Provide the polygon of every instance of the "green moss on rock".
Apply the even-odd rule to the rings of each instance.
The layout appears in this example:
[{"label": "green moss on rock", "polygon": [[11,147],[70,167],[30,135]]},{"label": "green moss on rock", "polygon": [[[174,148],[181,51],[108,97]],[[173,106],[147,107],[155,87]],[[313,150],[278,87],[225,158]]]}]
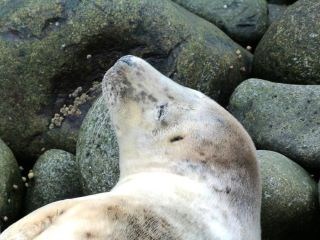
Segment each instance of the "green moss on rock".
[{"label": "green moss on rock", "polygon": [[[31,0],[27,1],[4,1],[0,2],[1,15],[0,24],[0,89],[4,90],[0,96],[0,134],[9,144],[17,156],[22,158],[37,157],[43,147],[47,149],[59,147],[74,152],[79,127],[86,111],[82,113],[82,118],[72,120],[77,127],[72,138],[68,138],[65,132],[51,134],[49,127],[51,119],[63,105],[71,103],[68,94],[80,86],[87,90],[93,81],[100,81],[105,71],[121,56],[131,54],[144,58],[165,74],[179,82],[197,88],[221,102],[225,102],[231,92],[250,72],[251,55],[231,40],[221,31],[212,24],[196,16],[170,1],[143,0],[107,1],[98,0],[92,1],[50,1]],[[242,59],[235,53],[238,48],[242,51]]]},{"label": "green moss on rock", "polygon": [[19,167],[13,154],[11,150],[6,146],[4,142],[0,139],[0,229],[4,229],[9,223],[13,223],[17,217],[19,217],[24,190],[20,173]]}]

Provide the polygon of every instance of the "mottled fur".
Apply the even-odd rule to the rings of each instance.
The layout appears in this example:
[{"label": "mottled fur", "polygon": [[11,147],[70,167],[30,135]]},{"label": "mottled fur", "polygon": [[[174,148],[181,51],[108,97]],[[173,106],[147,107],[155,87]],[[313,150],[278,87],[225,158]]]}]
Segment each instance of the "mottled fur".
[{"label": "mottled fur", "polygon": [[111,239],[115,240],[136,239],[231,240],[260,240],[260,216],[261,190],[258,167],[255,155],[255,149],[249,136],[240,124],[226,111],[212,100],[201,93],[182,86],[165,77],[143,60],[132,56],[122,57],[106,74],[103,83],[103,91],[117,135],[120,149],[120,170],[121,174],[119,182],[111,192],[52,203],[32,213],[11,226],[0,236],[0,240],[22,239]]}]

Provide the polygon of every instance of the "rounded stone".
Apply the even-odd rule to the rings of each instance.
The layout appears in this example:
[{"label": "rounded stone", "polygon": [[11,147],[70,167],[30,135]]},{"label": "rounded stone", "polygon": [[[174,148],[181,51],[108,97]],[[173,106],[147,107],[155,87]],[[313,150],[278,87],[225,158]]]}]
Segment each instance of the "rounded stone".
[{"label": "rounded stone", "polygon": [[82,186],[85,194],[92,194],[109,191],[117,182],[119,177],[119,153],[117,141],[111,122],[107,107],[103,97],[101,95],[92,106],[87,115],[83,123],[79,134],[79,138],[77,144],[77,149],[76,156],[80,169]]},{"label": "rounded stone", "polygon": [[[0,89],[5,89],[0,96],[0,135],[9,145],[17,157],[23,160],[38,158],[42,148],[48,149],[57,148],[75,152],[78,131],[87,108],[76,111],[69,116],[63,116],[64,105],[69,106],[87,100],[86,96],[90,91],[93,82],[101,80],[106,70],[110,68],[118,58],[126,54],[136,55],[145,59],[163,73],[176,81],[193,88],[199,89],[220,102],[226,102],[233,89],[250,73],[252,55],[234,42],[216,26],[193,14],[169,0],[139,0],[81,1],[77,0],[59,1],[45,1],[32,0],[28,1],[0,1],[1,16],[0,21]],[[81,94],[69,97],[78,87],[82,88]],[[57,127],[52,129],[52,122]],[[241,54],[236,54],[238,48]]]},{"label": "rounded stone", "polygon": [[217,26],[233,39],[238,42],[244,45],[249,45],[256,44],[261,38],[267,29],[268,25],[267,8],[267,4],[265,0],[244,0],[240,1],[234,0],[172,0],[201,17],[211,22]]},{"label": "rounded stone", "polygon": [[285,155],[302,166],[313,171],[320,171],[320,85],[296,85],[275,83],[258,79],[250,79],[245,81],[237,87],[230,100],[229,109],[234,116],[242,123],[251,136],[258,148],[263,149],[276,151]]},{"label": "rounded stone", "polygon": [[320,48],[320,5],[318,0],[301,0],[288,7],[282,17],[276,22],[272,24],[259,43],[255,52],[253,68],[254,76],[272,81],[284,83],[311,84],[320,84],[320,66],[319,62]]},{"label": "rounded stone", "polygon": [[20,173],[18,164],[12,152],[6,144],[0,139],[0,232],[11,223],[15,221],[19,217],[22,201],[24,190]]},{"label": "rounded stone", "polygon": [[257,156],[260,164],[262,181],[262,215],[261,213],[263,239],[281,240],[288,239],[312,239],[310,233],[313,228],[317,228],[316,223],[316,219],[319,213],[319,209],[317,189],[316,183],[304,169],[283,155],[276,152],[261,150],[257,150]]},{"label": "rounded stone", "polygon": [[[74,155],[62,150],[55,149],[51,149],[42,154],[36,162],[33,168],[33,178],[30,179],[28,183],[29,185],[25,201],[25,208],[26,212],[30,212],[38,208],[55,201],[81,196],[82,192],[79,174],[79,169],[76,161]],[[29,173],[29,178],[31,177]]]}]

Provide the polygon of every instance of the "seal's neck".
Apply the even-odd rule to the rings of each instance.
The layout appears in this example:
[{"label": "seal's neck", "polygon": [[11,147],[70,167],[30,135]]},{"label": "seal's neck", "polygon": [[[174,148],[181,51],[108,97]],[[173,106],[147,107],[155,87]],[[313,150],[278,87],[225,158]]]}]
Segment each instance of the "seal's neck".
[{"label": "seal's neck", "polygon": [[214,234],[215,238],[219,235],[217,239],[234,240],[259,240],[260,236],[259,213],[255,213],[256,206],[246,206],[247,202],[243,206],[235,205],[231,200],[237,196],[230,194],[226,194],[218,189],[213,191],[204,181],[198,181],[189,177],[180,175],[170,172],[165,172],[162,168],[158,171],[154,170],[132,174],[123,177],[110,193],[131,196],[141,196],[150,204],[155,203],[170,209],[172,212],[176,212],[177,208],[186,209],[190,209],[188,212],[192,213],[192,217],[201,219],[208,223],[207,229]]}]

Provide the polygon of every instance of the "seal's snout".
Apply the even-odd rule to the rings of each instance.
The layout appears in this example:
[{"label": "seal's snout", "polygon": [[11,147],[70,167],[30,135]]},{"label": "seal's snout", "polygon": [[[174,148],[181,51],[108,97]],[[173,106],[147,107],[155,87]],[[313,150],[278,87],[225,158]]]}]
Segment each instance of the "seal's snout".
[{"label": "seal's snout", "polygon": [[127,55],[122,57],[117,61],[122,62],[126,64],[131,67],[134,65],[134,61],[133,60],[134,56],[130,55]]}]

